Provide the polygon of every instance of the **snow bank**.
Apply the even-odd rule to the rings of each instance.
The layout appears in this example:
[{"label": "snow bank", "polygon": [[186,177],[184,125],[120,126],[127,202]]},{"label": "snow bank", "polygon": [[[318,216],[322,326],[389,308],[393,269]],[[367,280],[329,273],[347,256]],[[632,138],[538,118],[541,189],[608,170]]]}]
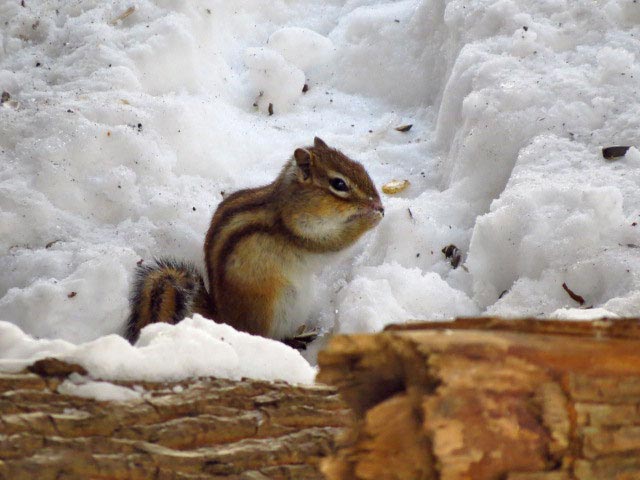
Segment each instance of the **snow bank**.
[{"label": "snow bank", "polygon": [[[195,318],[186,319],[177,325],[157,324],[145,328],[134,346],[117,334],[106,335],[90,342],[75,344],[61,340],[35,340],[11,323],[0,321],[0,371],[18,371],[39,359],[52,356],[83,366],[91,377],[106,380],[174,381],[186,378],[213,376],[238,380],[244,377],[287,381],[291,383],[312,383],[316,372],[297,351],[279,342],[236,331],[231,327],[213,322],[196,314]],[[108,395],[115,390],[109,387],[69,385],[67,390],[96,392],[100,395]]]},{"label": "snow bank", "polygon": [[381,266],[356,268],[355,277],[338,293],[338,302],[341,307],[337,313],[337,328],[343,333],[353,333],[365,331],[380,330],[388,324],[396,322],[400,319],[407,321],[422,319],[442,320],[456,316],[463,316],[475,313],[476,307],[466,295],[453,288],[437,274],[433,272],[424,273],[418,268],[405,269],[396,263],[386,263]]},{"label": "snow bank", "polygon": [[[130,3],[81,1],[72,3],[16,2],[1,4],[0,87],[12,97],[0,107],[0,317],[38,339],[20,341],[21,348],[2,351],[3,363],[20,362],[36,352],[95,352],[95,366],[106,379],[111,371],[132,378],[146,373],[110,363],[109,348],[130,355],[165,350],[161,338],[175,345],[174,361],[165,362],[166,376],[202,374],[212,358],[229,375],[236,375],[238,351],[200,324],[151,327],[133,350],[111,334],[121,332],[127,313],[127,293],[136,262],[164,254],[202,264],[202,241],[211,215],[226,192],[271,181],[293,150],[319,136],[364,163],[378,186],[394,178],[411,181],[408,191],[383,199],[387,213],[383,222],[354,248],[329,260],[313,281],[313,294],[299,321],[327,332],[375,331],[391,322],[474,314],[556,316],[636,315],[640,307],[640,153],[635,147],[615,162],[602,159],[602,145],[640,145],[640,4],[622,0],[608,0],[599,4],[561,0],[450,0],[261,2],[257,0],[222,2],[138,1],[131,13]],[[452,243],[461,251],[457,269],[441,250]],[[585,299],[581,306],[566,293],[563,284]],[[405,123],[414,125],[407,133],[394,130]],[[252,371],[274,378],[259,365]]]}]

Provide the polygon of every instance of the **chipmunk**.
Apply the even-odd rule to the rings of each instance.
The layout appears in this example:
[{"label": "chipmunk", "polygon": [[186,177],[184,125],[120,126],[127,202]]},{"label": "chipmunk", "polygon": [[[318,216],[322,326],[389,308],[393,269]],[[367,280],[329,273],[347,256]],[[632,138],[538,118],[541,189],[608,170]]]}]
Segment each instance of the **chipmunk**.
[{"label": "chipmunk", "polygon": [[205,238],[204,251],[208,283],[208,292],[202,275],[191,265],[169,260],[157,260],[155,265],[139,267],[131,296],[131,313],[128,319],[125,337],[133,344],[144,326],[157,322],[176,323],[195,313],[246,332],[283,341],[295,334],[297,317],[296,306],[298,298],[305,295],[304,282],[314,271],[313,258],[328,252],[335,252],[346,248],[379,223],[385,213],[377,190],[364,167],[316,137],[312,147],[297,148],[276,179],[266,186],[238,191],[226,197],[215,211]]}]

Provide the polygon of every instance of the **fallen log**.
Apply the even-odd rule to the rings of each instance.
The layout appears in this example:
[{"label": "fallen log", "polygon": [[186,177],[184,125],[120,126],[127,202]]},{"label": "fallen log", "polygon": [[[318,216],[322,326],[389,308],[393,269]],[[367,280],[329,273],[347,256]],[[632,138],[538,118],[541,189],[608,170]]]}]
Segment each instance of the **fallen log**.
[{"label": "fallen log", "polygon": [[348,424],[351,414],[331,386],[293,386],[280,381],[275,383],[245,379],[241,381],[205,378],[173,383],[115,382],[121,386],[144,392],[140,399],[126,402],[99,401],[61,393],[61,385],[68,375],[84,373],[81,367],[51,360],[35,364],[28,373],[0,374],[0,480],[91,479],[156,479],[319,480],[323,477],[318,469],[318,460],[332,450],[335,434]]},{"label": "fallen log", "polygon": [[589,322],[513,320],[482,318],[443,323],[424,323],[392,328],[377,335],[336,336],[319,356],[320,371],[318,380],[336,386],[358,419],[340,440],[334,453],[321,464],[327,480],[464,480],[640,480],[640,320],[605,320]]}]

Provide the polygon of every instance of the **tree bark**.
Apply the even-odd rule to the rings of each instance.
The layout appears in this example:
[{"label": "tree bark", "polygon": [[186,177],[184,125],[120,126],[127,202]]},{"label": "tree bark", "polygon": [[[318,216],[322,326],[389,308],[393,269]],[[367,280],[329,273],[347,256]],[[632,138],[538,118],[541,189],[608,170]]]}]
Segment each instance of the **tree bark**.
[{"label": "tree bark", "polygon": [[47,359],[30,370],[38,373],[0,374],[0,479],[12,480],[83,479],[233,479],[254,480],[277,479],[318,480],[323,478],[318,469],[318,460],[332,449],[334,435],[348,424],[351,415],[332,387],[318,385],[307,387],[250,380],[234,381],[208,378],[170,384],[118,382],[122,386],[145,388],[143,400],[124,402],[106,402],[60,394],[57,389],[68,374],[83,374],[82,368]]},{"label": "tree bark", "polygon": [[640,320],[576,322],[482,318],[394,327],[376,335],[336,336],[319,358],[319,381],[335,385],[357,416],[356,422],[340,440],[336,451],[321,464],[327,479],[426,480],[625,480],[640,479]]}]

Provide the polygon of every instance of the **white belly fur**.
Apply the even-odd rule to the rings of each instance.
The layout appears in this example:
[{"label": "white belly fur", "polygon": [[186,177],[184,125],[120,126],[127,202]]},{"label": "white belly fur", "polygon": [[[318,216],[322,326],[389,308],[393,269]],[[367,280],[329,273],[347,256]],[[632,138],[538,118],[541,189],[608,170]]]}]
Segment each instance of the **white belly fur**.
[{"label": "white belly fur", "polygon": [[270,337],[278,339],[290,338],[295,336],[301,326],[306,324],[315,300],[314,278],[313,274],[316,270],[315,262],[307,258],[293,264],[286,274],[289,285],[278,300],[274,309],[274,317]]}]

